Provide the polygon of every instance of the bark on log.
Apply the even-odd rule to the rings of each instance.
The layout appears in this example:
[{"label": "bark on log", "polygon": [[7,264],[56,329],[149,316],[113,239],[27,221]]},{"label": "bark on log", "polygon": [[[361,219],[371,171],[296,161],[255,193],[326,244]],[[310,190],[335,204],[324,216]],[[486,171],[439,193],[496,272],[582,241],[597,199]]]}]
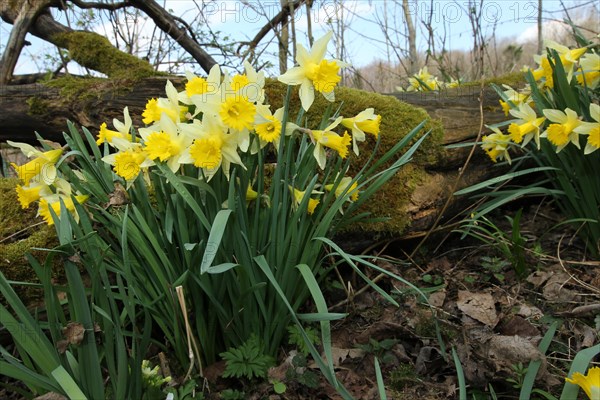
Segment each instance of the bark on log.
[{"label": "bark on log", "polygon": [[[24,76],[16,76],[14,82],[22,84],[13,84],[0,87],[0,105],[3,111],[0,115],[0,141],[10,140],[35,141],[34,131],[38,131],[51,140],[61,140],[66,120],[71,120],[77,125],[96,128],[103,122],[122,117],[123,107],[128,106],[135,123],[141,124],[141,114],[148,99],[163,95],[166,79],[170,80],[177,86],[182,86],[186,78],[178,77],[152,77],[139,80],[131,90],[119,88],[119,82],[100,82],[90,79],[90,86],[81,88],[89,91],[87,98],[82,98],[80,93],[69,93],[74,99],[72,103],[62,95],[60,88],[38,83],[28,83],[40,77],[35,75],[30,77]],[[404,102],[425,109],[431,117],[440,120],[444,128],[444,144],[454,144],[471,140],[476,137],[480,126],[480,99],[481,89],[477,86],[467,86],[439,92],[406,92],[389,94]],[[486,87],[483,91],[483,112],[484,124],[493,124],[506,119],[500,108],[497,95],[492,89]]]}]

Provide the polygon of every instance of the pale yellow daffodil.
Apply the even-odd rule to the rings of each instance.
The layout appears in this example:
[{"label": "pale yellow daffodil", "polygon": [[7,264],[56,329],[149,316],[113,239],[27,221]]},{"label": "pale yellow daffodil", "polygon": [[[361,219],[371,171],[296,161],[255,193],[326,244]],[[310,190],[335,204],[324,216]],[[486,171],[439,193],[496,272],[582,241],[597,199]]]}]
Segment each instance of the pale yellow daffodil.
[{"label": "pale yellow daffodil", "polygon": [[[144,145],[143,149],[148,158],[154,161],[158,160],[167,162],[168,167],[174,172],[178,170],[181,164],[181,157],[192,142],[192,138],[180,130],[170,117],[166,113],[162,113],[159,123],[147,128],[140,128],[139,133],[143,140]],[[187,124],[182,124],[179,126],[184,126]]]},{"label": "pale yellow daffodil", "polygon": [[583,153],[586,155],[592,153],[600,148],[600,105],[592,103],[589,108],[590,116],[594,122],[581,122],[574,130],[575,132],[580,134],[587,135],[587,143]]},{"label": "pale yellow daffodil", "polygon": [[32,181],[38,182],[42,181],[47,185],[52,184],[57,176],[56,163],[62,154],[63,149],[57,149],[46,151],[39,150],[28,144],[10,141],[6,141],[10,146],[18,148],[29,158],[36,157],[25,164],[19,166],[12,162],[11,165],[15,170],[18,176],[26,186]]},{"label": "pale yellow daffodil", "polygon": [[577,113],[569,108],[566,108],[564,112],[560,110],[550,109],[543,110],[543,113],[549,121],[553,122],[540,137],[546,137],[552,144],[556,146],[556,152],[559,152],[570,143],[572,143],[578,148],[580,148],[579,139],[579,133],[573,130],[581,124],[581,122]]},{"label": "pale yellow daffodil", "polygon": [[228,133],[227,127],[223,125],[219,118],[209,114],[205,114],[202,119],[202,123],[189,124],[181,127],[183,131],[194,140],[182,156],[180,162],[183,163],[192,163],[197,167],[202,169],[208,182],[215,174],[221,167],[226,177],[229,178],[230,163],[240,164],[244,169],[245,167],[238,153],[239,141],[239,133],[235,132]]},{"label": "pale yellow daffodil", "polygon": [[307,205],[307,212],[312,215],[320,202],[320,200],[309,197],[312,194],[321,194],[323,193],[315,190],[314,189],[310,195],[303,191],[299,190],[291,186],[288,187],[292,192],[294,199],[294,204],[296,208],[300,206],[306,197],[308,196]]},{"label": "pale yellow daffodil", "polygon": [[128,111],[128,107],[125,107],[123,112],[124,116],[124,123],[116,119],[117,118],[113,119],[113,125],[116,130],[109,130],[105,122],[101,124],[96,144],[99,145],[105,142],[111,144],[114,138],[119,138],[124,139],[129,141],[133,140],[130,131],[131,131],[132,121],[130,115]]},{"label": "pale yellow daffodil", "polygon": [[528,104],[524,103],[517,108],[510,110],[510,114],[520,119],[510,124],[508,129],[512,141],[518,144],[522,144],[524,147],[532,138],[534,139],[538,149],[540,148],[540,126],[545,122],[545,117],[538,117],[533,109]]},{"label": "pale yellow daffodil", "polygon": [[494,133],[487,135],[482,136],[482,148],[494,163],[499,159],[505,159],[510,165],[511,161],[510,155],[508,151],[508,147],[511,142],[510,136],[502,133],[497,127],[488,126]]},{"label": "pale yellow daffodil", "polygon": [[595,400],[600,399],[600,367],[591,367],[585,376],[578,372],[575,372],[571,378],[564,378],[567,382],[578,385],[582,388],[590,400]]},{"label": "pale yellow daffodil", "polygon": [[366,136],[365,133],[370,133],[376,138],[378,137],[380,129],[381,115],[374,114],[374,108],[368,108],[352,118],[342,118],[341,123],[345,128],[351,129],[353,142],[353,150],[356,155],[359,155],[359,151],[357,142],[362,142],[366,140]]},{"label": "pale yellow daffodil", "polygon": [[314,91],[320,92],[327,100],[331,102],[335,101],[334,89],[341,79],[339,75],[340,68],[350,65],[337,59],[327,60],[324,59],[328,44],[332,36],[331,30],[321,38],[315,41],[312,48],[308,52],[301,44],[297,44],[296,62],[299,65],[290,69],[282,75],[278,77],[278,80],[288,85],[300,85],[299,95],[303,109],[307,112],[314,101]]}]

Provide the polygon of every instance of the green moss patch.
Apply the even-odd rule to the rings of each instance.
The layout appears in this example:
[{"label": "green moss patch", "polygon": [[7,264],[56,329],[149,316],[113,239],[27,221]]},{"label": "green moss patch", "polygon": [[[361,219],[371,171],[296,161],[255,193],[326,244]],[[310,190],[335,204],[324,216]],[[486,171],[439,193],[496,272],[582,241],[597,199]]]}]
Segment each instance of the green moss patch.
[{"label": "green moss patch", "polygon": [[[29,264],[26,254],[30,253],[39,260],[43,261],[47,255],[46,251],[37,249],[49,249],[58,245],[54,229],[46,225],[40,218],[36,218],[36,212],[35,207],[23,210],[20,205],[15,190],[18,180],[13,178],[0,178],[0,270],[8,280],[39,283],[33,269]],[[43,297],[42,291],[33,287],[15,285],[15,289],[25,303],[29,304]],[[57,264],[53,269],[58,277],[60,272]]]},{"label": "green moss patch", "polygon": [[58,34],[53,37],[60,46],[68,49],[71,58],[83,66],[105,74],[110,78],[119,78],[138,79],[146,77],[153,76],[158,74],[149,63],[134,56],[121,51],[114,47],[107,38],[96,33],[84,31],[77,31]]}]

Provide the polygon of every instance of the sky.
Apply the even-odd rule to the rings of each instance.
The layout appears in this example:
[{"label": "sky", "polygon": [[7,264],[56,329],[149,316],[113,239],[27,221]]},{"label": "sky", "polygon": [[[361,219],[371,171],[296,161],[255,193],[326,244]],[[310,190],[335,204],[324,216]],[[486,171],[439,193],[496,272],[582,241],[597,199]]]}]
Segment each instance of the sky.
[{"label": "sky", "polygon": [[[340,21],[345,23],[344,35],[347,51],[344,60],[359,68],[376,60],[396,59],[387,43],[381,28],[386,15],[388,27],[402,27],[402,11],[389,0],[314,0],[311,18],[314,36],[319,37],[327,31],[338,26]],[[408,2],[417,20],[417,48],[422,51],[427,48],[425,30],[418,20],[431,17],[436,36],[446,38],[445,45],[448,50],[469,50],[473,45],[472,31],[468,16],[468,0],[440,0],[412,1]],[[211,28],[240,40],[251,39],[280,9],[280,0],[205,0],[205,15]],[[491,37],[494,33],[498,39],[511,38],[518,44],[537,38],[537,0],[529,1],[485,0],[481,8],[482,24],[485,37]],[[563,18],[562,4],[573,12],[578,5],[589,6],[594,2],[583,0],[564,1],[556,0],[543,0],[545,30],[553,30],[558,23],[551,20]],[[16,73],[37,72],[29,55],[39,53],[52,46],[28,34],[27,40],[32,43],[23,53],[17,66]],[[196,5],[203,0],[158,0],[167,9],[171,9],[173,14],[189,20],[198,13]],[[307,47],[307,19],[303,9],[295,17],[295,27],[299,41]],[[0,47],[4,46],[8,37],[11,25],[0,22]],[[110,36],[109,26],[97,26],[95,31]],[[153,23],[148,23],[142,28],[149,33],[153,28]],[[405,40],[397,36],[390,39],[402,45]],[[335,57],[335,43],[331,43],[329,50]],[[273,39],[272,34],[265,39]],[[276,47],[272,44],[273,53]]]}]

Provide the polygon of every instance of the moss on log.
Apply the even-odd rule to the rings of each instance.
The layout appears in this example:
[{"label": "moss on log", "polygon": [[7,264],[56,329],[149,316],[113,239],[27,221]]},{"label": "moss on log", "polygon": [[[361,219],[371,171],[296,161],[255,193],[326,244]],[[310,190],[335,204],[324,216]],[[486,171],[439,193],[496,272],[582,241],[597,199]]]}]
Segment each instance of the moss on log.
[{"label": "moss on log", "polygon": [[[20,206],[15,190],[18,180],[14,178],[0,178],[0,270],[8,280],[39,283],[34,272],[27,259],[26,255],[30,252],[33,257],[43,262],[47,256],[47,252],[41,249],[51,249],[59,244],[53,227],[49,227],[42,220],[35,217],[36,213],[34,207],[24,210]],[[14,288],[26,304],[31,304],[43,297],[42,291],[35,287],[15,285]],[[62,274],[57,264],[53,266],[54,276],[58,277]]]},{"label": "moss on log", "polygon": [[84,31],[74,31],[56,34],[53,38],[55,42],[59,46],[68,49],[70,57],[81,65],[94,70],[105,74],[110,78],[118,78],[138,79],[162,74],[155,71],[149,63],[132,55],[126,53],[119,50],[112,45],[107,38],[96,33]]}]

